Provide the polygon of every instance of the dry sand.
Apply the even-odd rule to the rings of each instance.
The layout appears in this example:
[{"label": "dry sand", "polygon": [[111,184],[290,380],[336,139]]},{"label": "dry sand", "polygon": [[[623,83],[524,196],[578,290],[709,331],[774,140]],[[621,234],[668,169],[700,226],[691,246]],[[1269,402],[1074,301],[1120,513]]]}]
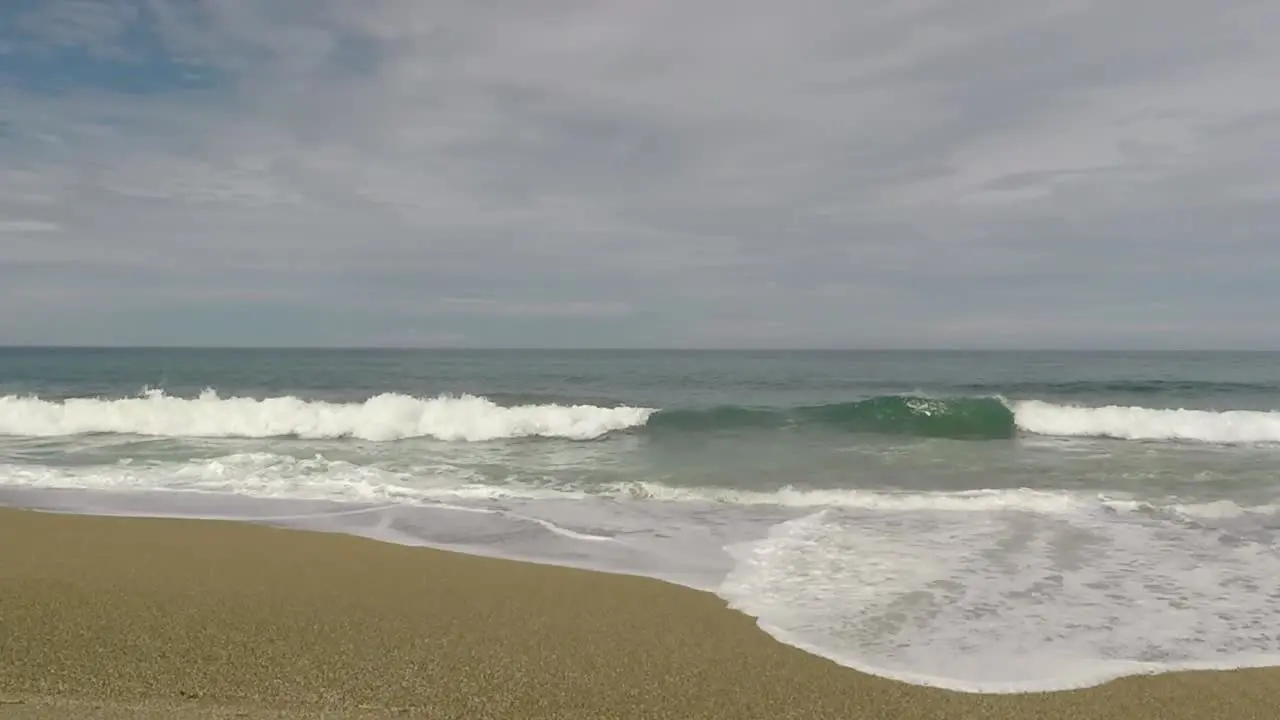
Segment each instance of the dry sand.
[{"label": "dry sand", "polygon": [[1273,720],[1280,716],[1280,670],[1177,674],[1128,679],[1081,691],[1026,695],[969,695],[911,686],[854,672],[775,641],[715,596],[645,579],[502,561],[386,544],[355,538],[222,522],[65,516],[0,509],[0,718],[182,718],[349,717],[662,719],[841,718],[995,718]]}]

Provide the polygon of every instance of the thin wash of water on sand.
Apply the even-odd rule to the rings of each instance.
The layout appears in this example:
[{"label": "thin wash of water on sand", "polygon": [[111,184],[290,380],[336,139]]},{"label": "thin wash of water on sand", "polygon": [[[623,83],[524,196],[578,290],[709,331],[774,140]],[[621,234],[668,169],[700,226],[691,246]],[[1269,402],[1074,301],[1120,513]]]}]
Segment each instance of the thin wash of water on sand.
[{"label": "thin wash of water on sand", "polygon": [[912,682],[972,691],[1001,692],[1077,687],[1136,672],[1280,664],[1280,556],[1274,543],[1280,526],[1280,411],[1280,358],[1266,355],[943,353],[613,353],[0,350],[0,504],[85,512],[231,518],[363,535],[388,541],[652,576],[719,593],[780,639],[852,667]]}]

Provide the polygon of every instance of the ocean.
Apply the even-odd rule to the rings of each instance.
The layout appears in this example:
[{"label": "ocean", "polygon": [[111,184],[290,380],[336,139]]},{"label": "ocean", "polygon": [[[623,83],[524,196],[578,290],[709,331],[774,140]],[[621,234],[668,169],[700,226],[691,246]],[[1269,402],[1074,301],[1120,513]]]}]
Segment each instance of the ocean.
[{"label": "ocean", "polygon": [[915,683],[984,693],[1077,688],[1136,673],[1280,664],[1280,354],[1249,353],[218,350],[0,348],[0,505],[83,513],[223,518],[355,534],[391,542],[648,576],[715,592],[780,640],[863,671]]}]

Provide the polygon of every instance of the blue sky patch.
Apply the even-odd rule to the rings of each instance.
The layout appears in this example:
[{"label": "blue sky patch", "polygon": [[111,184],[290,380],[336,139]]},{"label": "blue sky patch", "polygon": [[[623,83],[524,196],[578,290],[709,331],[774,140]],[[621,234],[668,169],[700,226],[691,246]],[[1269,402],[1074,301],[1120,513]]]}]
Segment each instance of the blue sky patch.
[{"label": "blue sky patch", "polygon": [[[142,6],[109,20],[100,19],[94,24],[76,25],[74,16],[35,21],[41,4],[33,0],[19,0],[0,9],[0,38],[0,46],[8,47],[8,52],[0,54],[0,85],[26,92],[52,95],[86,89],[134,95],[212,89],[225,79],[218,69],[197,64],[174,56],[166,45],[152,14]],[[114,8],[118,4],[103,4]]]}]

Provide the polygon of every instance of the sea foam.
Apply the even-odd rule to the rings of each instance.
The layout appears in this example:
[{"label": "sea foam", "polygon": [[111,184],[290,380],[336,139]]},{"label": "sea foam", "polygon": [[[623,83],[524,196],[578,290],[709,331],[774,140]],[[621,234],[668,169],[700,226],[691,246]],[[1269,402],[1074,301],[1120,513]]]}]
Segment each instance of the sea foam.
[{"label": "sea foam", "polygon": [[1220,411],[1111,406],[1098,407],[1066,406],[1035,400],[1012,403],[1016,426],[1024,432],[1050,436],[1100,437],[1130,440],[1169,440],[1224,444],[1259,444],[1280,443],[1280,413],[1236,410]]},{"label": "sea foam", "polygon": [[18,436],[59,436],[98,433],[175,437],[259,438],[290,436],[311,439],[348,437],[380,442],[425,436],[448,441],[479,441],[525,437],[554,437],[578,440],[594,439],[617,430],[643,425],[654,411],[648,408],[545,404],[504,407],[482,397],[469,395],[420,398],[399,394],[382,394],[357,403],[336,403],[305,400],[290,396],[261,399],[241,397],[222,398],[211,389],[194,398],[173,397],[154,389],[138,397],[121,399],[75,398],[57,401],[11,395],[0,398],[0,434]]},{"label": "sea foam", "polygon": [[379,442],[424,437],[447,441],[481,441],[533,437],[590,440],[641,427],[654,433],[694,434],[708,432],[777,429],[807,425],[825,430],[859,434],[899,435],[962,440],[997,440],[1029,435],[1229,444],[1280,444],[1280,412],[1233,410],[1220,411],[1111,406],[1093,407],[1057,404],[1039,400],[1005,400],[989,397],[932,398],[888,396],[810,407],[767,409],[738,407],[664,410],[629,406],[607,407],[584,404],[543,404],[504,406],[478,395],[419,397],[387,392],[359,402],[328,402],[288,396],[264,398],[222,397],[210,389],[193,398],[175,397],[153,389],[132,398],[74,398],[55,400],[9,395],[0,398],[0,435],[42,437],[103,433],[164,437],[249,438],[290,437],[310,439],[353,438]]},{"label": "sea foam", "polygon": [[776,525],[766,538],[730,547],[737,563],[718,591],[736,608],[758,618],[761,627],[783,641],[856,669],[908,682],[971,692],[1029,692],[1087,687],[1122,676],[1188,669],[1217,669],[1280,664],[1280,638],[1268,630],[1280,624],[1280,560],[1274,552],[1273,508],[1222,508],[1254,517],[1222,526],[1194,520],[1175,509],[1075,498],[1044,513],[1043,498],[1012,498],[999,509],[986,499],[963,499],[932,493],[913,502],[874,503],[875,510],[825,509]]},{"label": "sea foam", "polygon": [[216,458],[60,468],[33,464],[0,464],[0,487],[29,492],[92,491],[81,495],[120,509],[129,498],[147,498],[151,514],[198,514],[201,504],[227,507],[227,499],[326,503],[326,513],[291,517],[287,524],[524,559],[649,575],[717,592],[779,639],[851,667],[910,682],[981,693],[1047,690],[1093,685],[1123,675],[1189,668],[1280,664],[1280,639],[1265,630],[1280,625],[1280,560],[1275,553],[1277,505],[1243,505],[1227,500],[1203,502],[1030,488],[941,491],[782,488],[767,490],[670,486],[648,481],[550,486],[532,482],[487,483],[465,469],[438,463],[394,470],[321,457],[299,458],[271,453],[241,453]]}]

